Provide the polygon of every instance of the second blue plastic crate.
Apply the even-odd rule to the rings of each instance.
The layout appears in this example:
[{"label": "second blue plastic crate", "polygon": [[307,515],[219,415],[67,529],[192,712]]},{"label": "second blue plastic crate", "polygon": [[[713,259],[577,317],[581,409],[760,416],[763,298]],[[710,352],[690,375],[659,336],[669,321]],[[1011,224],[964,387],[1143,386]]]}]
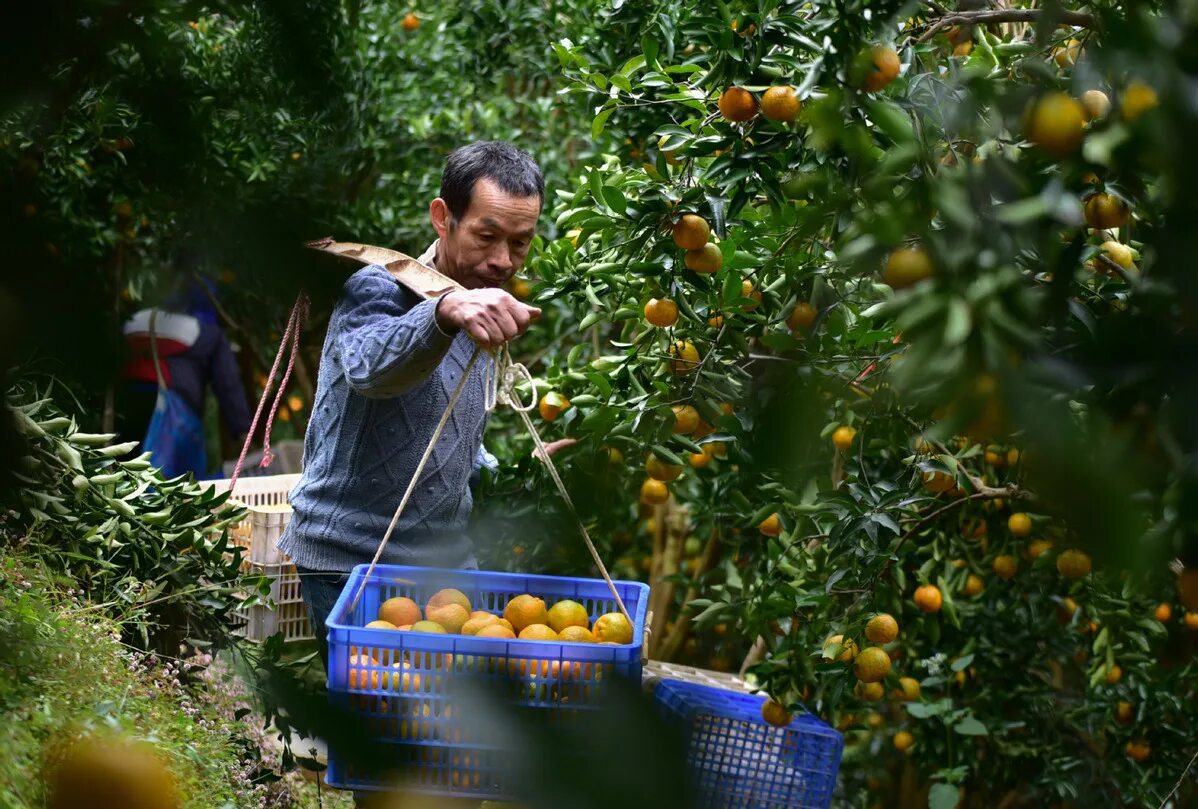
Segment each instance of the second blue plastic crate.
[{"label": "second blue plastic crate", "polygon": [[800,713],[788,727],[774,727],[760,718],[764,697],[674,680],[664,680],[657,685],[655,699],[664,712],[684,725],[688,742],[688,759],[703,809],[827,809],[831,802],[843,749],[843,736],[809,713]]}]

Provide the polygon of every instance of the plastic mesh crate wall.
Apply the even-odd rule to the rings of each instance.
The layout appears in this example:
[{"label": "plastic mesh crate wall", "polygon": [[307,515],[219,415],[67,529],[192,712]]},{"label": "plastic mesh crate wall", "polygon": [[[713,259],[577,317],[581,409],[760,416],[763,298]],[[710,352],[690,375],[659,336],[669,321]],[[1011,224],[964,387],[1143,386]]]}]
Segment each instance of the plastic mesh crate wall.
[{"label": "plastic mesh crate wall", "polygon": [[[364,628],[364,624],[376,618],[380,603],[394,596],[408,596],[422,607],[437,590],[451,587],[465,592],[474,609],[500,614],[512,596],[527,593],[545,600],[547,607],[561,599],[573,599],[586,607],[590,620],[618,609],[605,582],[590,579],[379,565],[371,575],[358,605],[351,612],[350,604],[365,576],[366,566],[356,567],[327,621],[329,644],[328,685],[333,704],[367,721],[373,737],[387,745],[387,754],[397,767],[406,767],[403,784],[408,789],[474,798],[510,798],[507,751],[459,709],[454,711],[454,688],[466,678],[526,709],[546,711],[540,716],[556,722],[583,721],[605,695],[605,685],[618,676],[639,683],[648,586],[637,582],[615,582],[634,624],[632,644],[608,645],[435,634]],[[342,789],[373,789],[386,787],[332,748],[326,782]]]},{"label": "plastic mesh crate wall", "polygon": [[665,679],[657,685],[655,700],[665,713],[684,724],[688,740],[688,758],[703,809],[827,809],[831,802],[843,749],[843,737],[819,719],[804,711],[785,728],[771,726],[761,718],[761,707],[766,698],[693,683]]},{"label": "plastic mesh crate wall", "polygon": [[[244,549],[242,568],[246,572],[268,576],[272,579],[271,598],[275,607],[261,604],[234,611],[235,615],[246,623],[243,634],[251,640],[264,640],[281,630],[285,641],[311,640],[314,636],[302,598],[298,573],[286,554],[277,549],[278,541],[291,516],[288,495],[299,479],[299,474],[239,478],[232,500],[248,507],[246,517],[229,528],[230,541]],[[218,491],[227,491],[231,480],[218,480],[211,485]]]}]

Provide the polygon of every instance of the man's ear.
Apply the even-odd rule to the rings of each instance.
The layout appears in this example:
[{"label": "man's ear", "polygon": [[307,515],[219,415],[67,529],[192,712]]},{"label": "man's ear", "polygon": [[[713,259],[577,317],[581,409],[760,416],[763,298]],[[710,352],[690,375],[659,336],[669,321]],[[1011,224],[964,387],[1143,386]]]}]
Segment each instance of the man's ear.
[{"label": "man's ear", "polygon": [[449,230],[452,218],[451,212],[443,199],[437,196],[430,204],[429,214],[431,223],[439,238],[443,240],[445,239]]}]

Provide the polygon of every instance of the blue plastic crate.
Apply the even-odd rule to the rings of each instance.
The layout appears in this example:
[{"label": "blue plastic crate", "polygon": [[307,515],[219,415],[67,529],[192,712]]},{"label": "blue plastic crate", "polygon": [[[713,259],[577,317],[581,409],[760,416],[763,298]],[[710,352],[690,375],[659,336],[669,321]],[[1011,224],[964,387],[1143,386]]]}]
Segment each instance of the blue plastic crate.
[{"label": "blue plastic crate", "polygon": [[[650,588],[636,581],[614,583],[634,623],[632,643],[619,645],[520,640],[363,628],[376,617],[381,603],[389,598],[406,595],[422,607],[437,590],[454,587],[467,595],[473,608],[501,615],[510,598],[525,593],[544,599],[548,606],[561,599],[572,599],[586,607],[592,623],[600,615],[619,610],[607,585],[603,580],[385,565],[376,566],[354,611],[349,605],[366,575],[367,565],[356,566],[328,619],[328,690],[333,704],[366,720],[374,739],[388,745],[387,755],[404,773],[403,788],[464,797],[511,798],[508,777],[510,758],[500,739],[494,738],[455,703],[455,680],[466,679],[554,721],[576,721],[595,709],[605,693],[603,686],[617,676],[640,682],[642,643]],[[383,784],[331,748],[326,780],[333,787],[360,790],[390,788],[396,784]]]},{"label": "blue plastic crate", "polygon": [[843,749],[843,736],[809,713],[802,712],[784,729],[767,724],[760,716],[765,697],[734,692],[708,686],[666,679],[657,685],[655,698],[664,713],[685,725],[688,743],[688,757],[702,809],[826,809],[831,803]]}]

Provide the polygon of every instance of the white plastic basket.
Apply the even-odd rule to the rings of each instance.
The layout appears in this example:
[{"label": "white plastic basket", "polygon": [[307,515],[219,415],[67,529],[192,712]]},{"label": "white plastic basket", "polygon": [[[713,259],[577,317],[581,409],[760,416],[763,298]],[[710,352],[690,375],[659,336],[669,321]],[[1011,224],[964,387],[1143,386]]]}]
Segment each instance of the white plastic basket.
[{"label": "white plastic basket", "polygon": [[[242,567],[245,572],[266,575],[272,579],[271,598],[275,606],[259,605],[235,611],[235,615],[247,622],[243,633],[248,639],[261,641],[281,630],[285,641],[308,640],[314,637],[302,599],[298,574],[288,556],[278,549],[278,540],[290,519],[292,511],[288,501],[289,494],[300,478],[299,474],[280,475],[239,478],[231,502],[239,503],[249,509],[246,517],[229,528],[231,542],[244,549]],[[228,491],[231,479],[211,481],[211,486],[218,492]]]},{"label": "white plastic basket", "polygon": [[644,667],[642,677],[643,688],[648,692],[653,692],[660,680],[675,680],[719,688],[733,692],[753,694],[759,692],[755,687],[744,679],[734,674],[714,671],[678,664],[649,660]]}]

